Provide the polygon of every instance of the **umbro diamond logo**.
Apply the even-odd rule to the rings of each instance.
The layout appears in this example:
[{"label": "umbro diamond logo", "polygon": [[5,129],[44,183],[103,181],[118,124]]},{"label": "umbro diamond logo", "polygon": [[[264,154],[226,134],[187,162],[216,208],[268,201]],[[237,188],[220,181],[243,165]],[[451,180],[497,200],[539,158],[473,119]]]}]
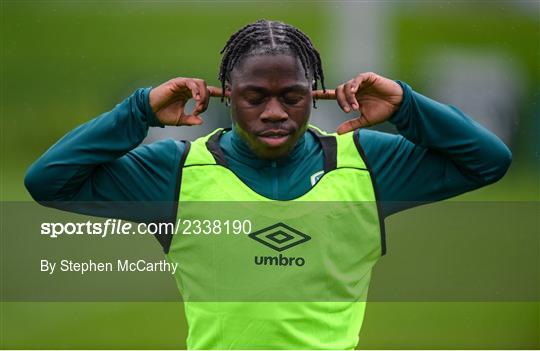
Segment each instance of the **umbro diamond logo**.
[{"label": "umbro diamond logo", "polygon": [[249,234],[249,237],[279,252],[283,251],[308,241],[311,237],[283,223],[278,223]]}]

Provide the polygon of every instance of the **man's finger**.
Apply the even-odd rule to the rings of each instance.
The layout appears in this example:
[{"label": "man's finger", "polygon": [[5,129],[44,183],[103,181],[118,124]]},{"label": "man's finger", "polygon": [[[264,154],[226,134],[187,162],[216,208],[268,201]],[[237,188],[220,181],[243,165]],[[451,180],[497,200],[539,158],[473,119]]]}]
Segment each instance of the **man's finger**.
[{"label": "man's finger", "polygon": [[[223,90],[220,88],[212,86],[208,86],[208,90],[211,97],[217,97],[221,98],[222,96]],[[226,97],[230,95],[229,94],[226,90],[225,95]]]},{"label": "man's finger", "polygon": [[370,127],[371,125],[364,115],[360,115],[359,117],[346,121],[340,125],[337,129],[337,133],[341,135],[354,130],[361,128]]},{"label": "man's finger", "polygon": [[371,72],[366,72],[358,75],[354,80],[355,82],[353,88],[352,86],[352,90],[356,93],[362,89],[367,87],[368,86],[372,85],[377,78],[377,75]]},{"label": "man's finger", "polygon": [[178,119],[177,126],[186,126],[199,125],[203,123],[203,119],[201,117],[203,116],[195,115],[185,115]]},{"label": "man's finger", "polygon": [[343,85],[341,85],[336,88],[336,97],[338,104],[342,109],[343,111],[347,113],[351,111],[351,109],[348,103],[347,102],[344,92],[344,88]]},{"label": "man's finger", "polygon": [[196,112],[197,115],[204,112],[207,109],[209,101],[209,97],[210,97],[206,86],[206,82],[203,80],[198,80],[200,79],[194,81],[197,85],[199,92],[200,96],[200,100],[198,100],[194,110],[193,112]]},{"label": "man's finger", "polygon": [[321,100],[336,100],[336,94],[335,90],[331,89],[326,89],[323,93],[323,90],[316,90],[312,92],[312,96],[314,99]]},{"label": "man's finger", "polygon": [[347,100],[349,104],[353,110],[358,110],[359,108],[359,104],[356,98],[355,92],[353,92],[352,85],[355,81],[351,81],[347,83],[346,83],[344,87],[344,93]]},{"label": "man's finger", "polygon": [[[325,91],[321,90],[316,90],[312,91],[312,97],[318,100],[336,100],[336,94],[335,90],[331,89],[326,89]],[[222,96],[222,91],[223,91],[220,87],[209,86],[207,87],[209,94],[210,97],[217,97],[221,98]],[[225,95],[226,97],[230,95],[226,90]]]},{"label": "man's finger", "polygon": [[199,88],[195,82],[191,79],[190,79],[185,82],[186,86],[190,89],[191,93],[193,99],[197,101],[200,100],[200,95]]},{"label": "man's finger", "polygon": [[205,86],[205,94],[206,94],[204,99],[203,100],[203,108],[201,112],[203,112],[207,110],[210,100],[210,93],[209,93],[207,88]]},{"label": "man's finger", "polygon": [[192,97],[195,101],[195,105],[192,112],[191,111],[191,115],[198,115],[198,114],[203,112],[202,110],[204,106],[203,95],[202,97],[203,91],[204,89],[200,89],[204,87],[203,85],[201,88],[200,84],[193,79],[190,79],[186,81],[186,85],[190,90]]}]

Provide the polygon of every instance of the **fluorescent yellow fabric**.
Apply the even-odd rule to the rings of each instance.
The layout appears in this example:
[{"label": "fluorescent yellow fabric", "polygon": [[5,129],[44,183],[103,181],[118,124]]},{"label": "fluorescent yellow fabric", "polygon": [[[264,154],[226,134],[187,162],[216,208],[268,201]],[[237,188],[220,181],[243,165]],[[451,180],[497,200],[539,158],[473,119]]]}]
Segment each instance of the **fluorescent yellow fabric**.
[{"label": "fluorescent yellow fabric", "polygon": [[[365,310],[365,304],[372,268],[382,253],[381,229],[371,177],[350,133],[342,136],[333,135],[337,142],[337,167],[327,173],[305,194],[291,201],[272,200],[254,192],[226,167],[218,164],[206,145],[213,133],[192,143],[183,167],[178,212],[180,222],[190,223],[190,234],[177,234],[173,238],[168,255],[169,261],[180,263],[176,275],[177,284],[185,302],[186,316],[189,328],[187,344],[189,349],[352,349],[356,346]],[[226,220],[250,223],[250,233],[226,234]],[[211,234],[193,234],[195,223],[206,223],[199,227]]]}]

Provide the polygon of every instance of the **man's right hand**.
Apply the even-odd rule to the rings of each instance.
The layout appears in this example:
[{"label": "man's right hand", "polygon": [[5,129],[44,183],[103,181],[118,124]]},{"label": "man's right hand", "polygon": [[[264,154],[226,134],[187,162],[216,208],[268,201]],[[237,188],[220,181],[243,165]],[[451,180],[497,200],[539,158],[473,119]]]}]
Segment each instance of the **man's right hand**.
[{"label": "man's right hand", "polygon": [[[178,126],[187,125],[198,125],[204,123],[200,114],[207,110],[210,94],[205,81],[200,79],[179,77],[170,80],[152,89],[149,95],[149,102],[152,109],[158,120],[164,125]],[[185,108],[187,101],[192,98],[197,102],[191,114],[185,114]]]}]

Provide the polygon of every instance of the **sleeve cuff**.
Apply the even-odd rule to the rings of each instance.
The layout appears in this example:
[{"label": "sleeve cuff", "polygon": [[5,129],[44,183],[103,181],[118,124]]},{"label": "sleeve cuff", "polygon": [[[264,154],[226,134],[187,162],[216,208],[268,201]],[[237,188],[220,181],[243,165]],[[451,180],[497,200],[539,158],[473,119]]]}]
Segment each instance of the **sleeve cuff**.
[{"label": "sleeve cuff", "polygon": [[401,81],[397,80],[395,81],[402,87],[403,91],[403,99],[397,111],[394,112],[392,116],[387,121],[395,125],[401,125],[407,117],[409,108],[411,102],[412,96],[412,88],[407,84]]},{"label": "sleeve cuff", "polygon": [[149,94],[153,87],[143,88],[140,97],[141,97],[140,101],[141,105],[141,111],[143,111],[146,118],[147,123],[149,127],[159,127],[164,128],[164,126],[157,118],[153,111],[149,102]]}]

